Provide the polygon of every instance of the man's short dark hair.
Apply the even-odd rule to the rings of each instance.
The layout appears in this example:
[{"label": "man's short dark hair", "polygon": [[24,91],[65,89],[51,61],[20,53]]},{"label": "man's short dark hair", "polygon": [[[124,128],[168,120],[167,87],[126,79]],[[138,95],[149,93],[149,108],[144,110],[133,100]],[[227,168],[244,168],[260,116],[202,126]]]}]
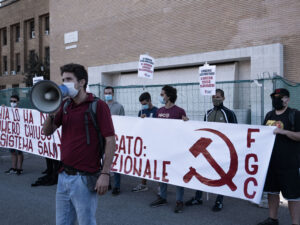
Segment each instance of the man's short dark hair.
[{"label": "man's short dark hair", "polygon": [[141,102],[145,100],[148,102],[151,101],[151,95],[147,92],[145,92],[141,94],[139,98],[140,103]]},{"label": "man's short dark hair", "polygon": [[106,86],[104,90],[111,89],[113,94],[114,92],[114,88],[111,86],[107,86],[107,88]]},{"label": "man's short dark hair", "polygon": [[216,89],[216,93],[220,93],[221,96],[224,97],[224,91],[221,89]]},{"label": "man's short dark hair", "polygon": [[177,89],[171,86],[167,85],[165,85],[164,87],[163,85],[162,91],[163,89],[165,93],[169,98],[169,99],[172,103],[176,103],[175,102],[177,98]]},{"label": "man's short dark hair", "polygon": [[17,99],[18,102],[19,100],[19,96],[17,95],[11,95],[10,99],[11,98],[13,98]]},{"label": "man's short dark hair", "polygon": [[84,87],[85,90],[87,88],[88,80],[88,75],[86,70],[83,65],[71,63],[69,64],[64,65],[60,68],[61,72],[61,74],[62,76],[64,72],[69,72],[74,74],[74,75],[77,79],[77,81],[79,81],[83,79],[86,81]]}]

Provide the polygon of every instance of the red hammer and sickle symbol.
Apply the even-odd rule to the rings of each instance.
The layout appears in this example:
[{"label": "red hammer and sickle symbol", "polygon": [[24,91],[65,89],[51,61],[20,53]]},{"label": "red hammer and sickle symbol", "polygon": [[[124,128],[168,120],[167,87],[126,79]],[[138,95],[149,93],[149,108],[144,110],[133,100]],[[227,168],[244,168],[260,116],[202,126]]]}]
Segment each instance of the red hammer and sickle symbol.
[{"label": "red hammer and sickle symbol", "polygon": [[206,148],[211,144],[212,140],[209,138],[201,138],[188,150],[195,156],[193,157],[197,157],[201,152],[203,155],[219,175],[221,178],[217,180],[213,180],[206,178],[202,176],[192,167],[188,168],[191,170],[183,177],[184,183],[188,183],[194,176],[202,183],[209,186],[220,186],[227,185],[234,192],[237,188],[237,187],[232,180],[235,175],[237,171],[238,165],[238,157],[235,149],[231,141],[222,133],[216,130],[208,128],[203,129],[199,129],[195,131],[207,131],[215,134],[222,138],[228,147],[229,148],[231,161],[228,173],[225,173],[219,164],[218,164],[207,150]]}]

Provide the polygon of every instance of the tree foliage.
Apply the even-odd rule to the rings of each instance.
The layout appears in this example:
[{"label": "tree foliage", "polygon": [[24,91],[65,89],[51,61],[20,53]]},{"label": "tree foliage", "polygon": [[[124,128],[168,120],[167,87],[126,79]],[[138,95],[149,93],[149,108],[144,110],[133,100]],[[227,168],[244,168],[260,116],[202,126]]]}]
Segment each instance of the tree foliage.
[{"label": "tree foliage", "polygon": [[36,53],[32,53],[34,54],[30,54],[27,69],[27,73],[26,71],[24,81],[27,87],[31,87],[33,84],[33,77],[38,76],[43,76],[45,81],[50,79],[50,60],[46,56],[44,60],[40,59]]}]

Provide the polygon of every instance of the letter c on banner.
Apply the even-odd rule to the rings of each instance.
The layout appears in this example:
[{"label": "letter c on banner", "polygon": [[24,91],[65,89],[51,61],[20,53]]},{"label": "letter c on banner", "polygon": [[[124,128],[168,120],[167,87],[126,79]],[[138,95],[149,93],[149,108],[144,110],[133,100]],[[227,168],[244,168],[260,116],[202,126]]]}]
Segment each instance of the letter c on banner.
[{"label": "letter c on banner", "polygon": [[252,183],[253,181],[255,188],[258,184],[255,178],[251,177],[250,177],[247,179],[246,180],[244,184],[244,194],[247,198],[252,199],[255,197],[256,193],[256,191],[252,191],[254,192],[251,194],[248,193],[248,186],[251,181]]}]

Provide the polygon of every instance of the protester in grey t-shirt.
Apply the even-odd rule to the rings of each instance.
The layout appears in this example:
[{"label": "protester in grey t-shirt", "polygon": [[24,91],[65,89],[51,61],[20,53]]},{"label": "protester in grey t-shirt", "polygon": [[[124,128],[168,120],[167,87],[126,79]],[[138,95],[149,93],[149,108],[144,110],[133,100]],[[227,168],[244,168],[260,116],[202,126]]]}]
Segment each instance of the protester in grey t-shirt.
[{"label": "protester in grey t-shirt", "polygon": [[[116,101],[114,101],[114,88],[110,86],[107,86],[104,90],[104,92],[105,100],[109,107],[112,116],[113,115],[120,115],[124,116],[125,114],[124,108],[121,104]],[[112,195],[119,195],[120,193],[120,174],[118,173],[114,173],[114,187],[112,191]]]},{"label": "protester in grey t-shirt", "polygon": [[112,101],[111,103],[107,102],[108,105],[111,113],[111,115],[120,115],[124,116],[125,115],[124,108],[121,104],[116,101]]}]

